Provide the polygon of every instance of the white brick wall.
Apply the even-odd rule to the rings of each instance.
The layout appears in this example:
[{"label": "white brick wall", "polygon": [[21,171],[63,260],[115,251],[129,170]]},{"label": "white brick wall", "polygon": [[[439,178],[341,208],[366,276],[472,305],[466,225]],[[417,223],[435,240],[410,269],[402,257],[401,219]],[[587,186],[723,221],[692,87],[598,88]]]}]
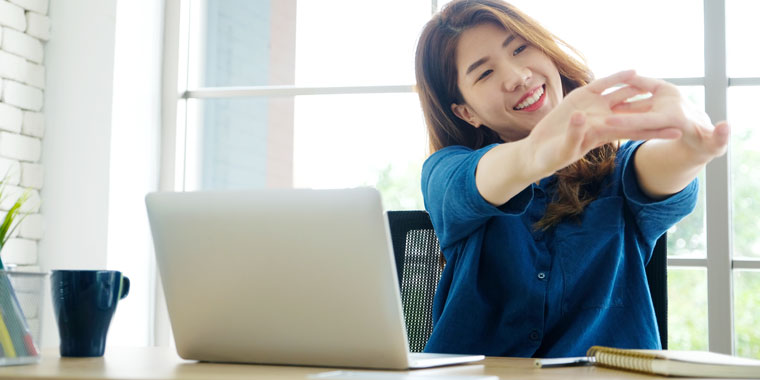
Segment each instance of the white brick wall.
[{"label": "white brick wall", "polygon": [[13,53],[32,61],[36,63],[41,63],[43,59],[44,49],[41,41],[36,38],[19,31],[9,28],[4,28],[1,45],[2,49],[8,52]]},{"label": "white brick wall", "polygon": [[45,119],[43,114],[34,112],[25,111],[23,114],[22,129],[22,133],[26,135],[42,138],[44,134],[44,125]]},{"label": "white brick wall", "polygon": [[2,250],[2,256],[4,264],[29,265],[33,265],[37,263],[37,242],[33,240],[17,238],[11,238],[6,243]]},{"label": "white brick wall", "polygon": [[0,132],[0,156],[16,159],[22,161],[26,161],[35,162],[39,160],[41,153],[41,140],[36,138],[19,135],[7,132]]},{"label": "white brick wall", "polygon": [[0,253],[4,264],[16,264],[18,270],[39,271],[37,246],[44,233],[44,217],[40,212],[40,191],[43,186],[44,167],[40,161],[42,138],[44,134],[45,117],[41,110],[43,109],[45,84],[44,45],[51,37],[51,21],[47,15],[49,0],[0,0],[0,179],[4,180],[3,199],[0,203],[0,222],[8,209],[22,193],[28,192],[29,198],[21,210],[24,214],[23,220],[17,219],[18,226]]},{"label": "white brick wall", "polygon": [[29,239],[38,240],[43,237],[44,229],[44,220],[42,214],[28,214],[24,219],[18,229],[18,236]]},{"label": "white brick wall", "polygon": [[29,163],[21,163],[21,171],[20,186],[28,188],[41,189],[43,184],[43,167],[41,164]]},{"label": "white brick wall", "polygon": [[30,62],[24,62],[23,78],[21,80],[25,83],[38,88],[44,89],[45,85],[45,70],[44,66],[40,65]]},{"label": "white brick wall", "polygon": [[23,8],[17,5],[12,4],[4,0],[0,0],[0,24],[23,32],[27,26],[27,22]]},{"label": "white brick wall", "polygon": [[2,77],[19,81],[23,81],[24,77],[25,60],[20,57],[6,52],[0,49],[0,77]]},{"label": "white brick wall", "polygon": [[20,176],[21,170],[19,161],[0,157],[0,178],[5,177],[5,183],[11,185],[18,185],[20,182]]},{"label": "white brick wall", "polygon": [[40,39],[45,41],[49,40],[50,36],[50,20],[48,17],[38,13],[32,12],[26,12],[26,33],[32,36]]},{"label": "white brick wall", "polygon": [[48,0],[10,0],[10,2],[20,6],[25,9],[29,11],[33,11],[37,13],[43,14],[47,14],[49,4]]},{"label": "white brick wall", "polygon": [[11,132],[20,133],[23,120],[23,112],[19,108],[0,102],[0,129]]},{"label": "white brick wall", "polygon": [[11,80],[4,80],[3,85],[4,88],[1,100],[8,104],[10,104],[26,110],[36,111],[40,111],[42,107],[44,99],[44,95],[40,89],[33,87]]},{"label": "white brick wall", "polygon": [[34,213],[40,213],[41,201],[40,194],[38,190],[29,190],[29,198],[20,209],[20,212],[29,214]]}]

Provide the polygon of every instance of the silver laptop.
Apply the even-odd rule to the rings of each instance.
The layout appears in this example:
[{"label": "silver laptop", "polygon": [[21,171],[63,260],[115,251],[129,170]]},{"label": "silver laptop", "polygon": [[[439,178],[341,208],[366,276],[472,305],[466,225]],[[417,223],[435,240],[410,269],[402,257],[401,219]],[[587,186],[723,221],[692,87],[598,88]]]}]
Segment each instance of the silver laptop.
[{"label": "silver laptop", "polygon": [[421,368],[482,360],[480,355],[409,354],[409,349],[387,219],[383,212],[379,192],[370,188],[333,190],[262,190],[215,192],[151,193],[146,198],[156,255],[178,353],[182,358],[203,361],[394,369]]}]

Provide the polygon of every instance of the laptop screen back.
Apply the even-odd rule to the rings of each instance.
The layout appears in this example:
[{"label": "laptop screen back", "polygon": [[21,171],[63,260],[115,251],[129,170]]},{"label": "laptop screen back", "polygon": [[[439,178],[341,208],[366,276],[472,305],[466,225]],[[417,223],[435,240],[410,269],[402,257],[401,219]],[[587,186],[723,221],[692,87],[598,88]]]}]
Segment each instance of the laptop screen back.
[{"label": "laptop screen back", "polygon": [[182,358],[209,361],[384,368],[406,368],[408,347],[387,223],[377,190],[368,188],[334,190],[262,190],[219,192],[151,193],[146,199],[157,259],[178,352]]}]

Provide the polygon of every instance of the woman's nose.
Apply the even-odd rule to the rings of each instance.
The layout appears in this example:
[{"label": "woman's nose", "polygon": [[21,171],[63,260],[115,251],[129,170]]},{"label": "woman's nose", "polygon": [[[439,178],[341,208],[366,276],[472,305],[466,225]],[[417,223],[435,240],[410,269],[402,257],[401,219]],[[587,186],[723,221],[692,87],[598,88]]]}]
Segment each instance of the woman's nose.
[{"label": "woman's nose", "polygon": [[507,69],[505,71],[505,75],[503,85],[504,90],[508,92],[512,92],[520,88],[526,86],[531,76],[530,70],[525,67],[520,67],[512,65],[508,65]]}]

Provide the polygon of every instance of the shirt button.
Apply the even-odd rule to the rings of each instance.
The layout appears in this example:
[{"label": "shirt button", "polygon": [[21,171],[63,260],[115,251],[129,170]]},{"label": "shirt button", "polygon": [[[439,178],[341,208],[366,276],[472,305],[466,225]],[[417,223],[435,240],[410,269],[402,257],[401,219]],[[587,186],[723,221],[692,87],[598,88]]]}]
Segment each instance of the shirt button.
[{"label": "shirt button", "polygon": [[540,339],[540,334],[538,330],[533,330],[529,333],[529,337],[531,341],[532,340],[536,341]]},{"label": "shirt button", "polygon": [[538,279],[542,280],[546,278],[546,274],[543,272],[539,272],[537,275]]}]

